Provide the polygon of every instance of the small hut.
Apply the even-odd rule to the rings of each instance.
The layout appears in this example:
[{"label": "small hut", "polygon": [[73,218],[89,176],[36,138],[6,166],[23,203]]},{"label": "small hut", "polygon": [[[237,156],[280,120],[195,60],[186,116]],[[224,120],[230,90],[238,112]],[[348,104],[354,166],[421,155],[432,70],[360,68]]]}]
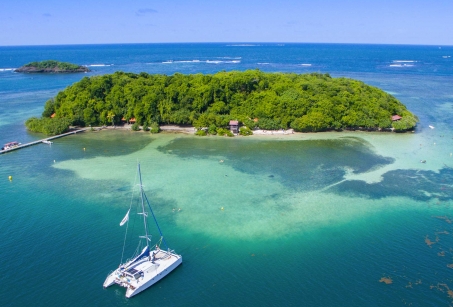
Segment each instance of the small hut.
[{"label": "small hut", "polygon": [[233,134],[237,134],[239,131],[239,122],[236,120],[230,120],[229,124],[230,128],[230,130]]},{"label": "small hut", "polygon": [[393,120],[391,121],[397,121],[401,119],[402,119],[402,117],[398,115],[393,115],[391,119]]},{"label": "small hut", "polygon": [[125,117],[122,117],[121,122],[122,120],[122,123],[133,124],[137,121],[136,120],[135,118],[126,119]]}]

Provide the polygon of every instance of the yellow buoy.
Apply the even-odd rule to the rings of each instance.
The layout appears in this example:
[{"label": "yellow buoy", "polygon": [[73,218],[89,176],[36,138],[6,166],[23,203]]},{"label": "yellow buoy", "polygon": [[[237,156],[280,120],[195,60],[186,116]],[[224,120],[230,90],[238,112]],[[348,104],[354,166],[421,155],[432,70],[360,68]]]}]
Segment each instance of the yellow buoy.
[{"label": "yellow buoy", "polygon": [[11,182],[12,180],[12,176],[9,176],[8,178]]},{"label": "yellow buoy", "polygon": [[82,149],[85,151],[85,148]]}]

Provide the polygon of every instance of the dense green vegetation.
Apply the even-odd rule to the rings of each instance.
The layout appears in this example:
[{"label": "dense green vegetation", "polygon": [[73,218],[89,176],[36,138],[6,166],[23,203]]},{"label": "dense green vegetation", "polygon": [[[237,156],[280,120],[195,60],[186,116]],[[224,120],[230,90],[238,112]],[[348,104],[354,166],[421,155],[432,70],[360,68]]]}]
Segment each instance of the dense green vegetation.
[{"label": "dense green vegetation", "polygon": [[[410,112],[397,99],[381,90],[358,81],[346,78],[333,78],[326,74],[265,73],[258,70],[243,71],[219,72],[212,75],[197,74],[191,75],[175,74],[171,76],[117,72],[109,75],[86,77],[58,93],[56,97],[46,102],[43,118],[56,114],[55,118],[69,119],[71,124],[80,126],[114,124],[120,124],[123,118],[128,119],[135,118],[138,124],[148,127],[153,125],[170,124],[192,125],[199,128],[204,127],[217,132],[217,128],[225,128],[232,119],[239,120],[241,124],[250,128],[273,129],[282,129],[293,128],[297,131],[322,131],[334,129],[367,129],[394,128],[401,131],[413,129],[418,119]],[[397,114],[404,118],[397,122],[391,122],[391,116]]]},{"label": "dense green vegetation", "polygon": [[51,68],[57,67],[62,70],[77,70],[80,66],[78,65],[66,62],[61,62],[53,60],[49,60],[45,61],[37,62],[32,62],[23,66],[28,67],[35,67],[40,69]]},{"label": "dense green vegetation", "polygon": [[239,132],[240,135],[244,136],[248,136],[253,134],[253,132],[249,127],[243,126],[245,127],[240,127]]},{"label": "dense green vegetation", "polygon": [[71,123],[68,118],[57,118],[53,119],[44,117],[40,119],[33,117],[26,121],[26,126],[30,131],[43,133],[47,135],[55,135],[63,133],[68,131]]},{"label": "dense green vegetation", "polygon": [[47,61],[36,62],[32,62],[25,65],[17,69],[16,68],[16,72],[55,72],[86,72],[90,70],[86,67],[66,62],[61,62],[53,60],[45,60]]}]

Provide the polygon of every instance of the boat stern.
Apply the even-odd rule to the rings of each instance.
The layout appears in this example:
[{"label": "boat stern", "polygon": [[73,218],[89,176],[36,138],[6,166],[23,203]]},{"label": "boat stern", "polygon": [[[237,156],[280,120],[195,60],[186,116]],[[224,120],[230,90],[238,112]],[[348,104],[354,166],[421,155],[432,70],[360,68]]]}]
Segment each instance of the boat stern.
[{"label": "boat stern", "polygon": [[133,289],[129,287],[128,287],[126,291],[125,297],[128,298],[129,298],[136,294],[135,291],[137,289]]},{"label": "boat stern", "polygon": [[107,276],[107,277],[103,284],[103,287],[106,288],[114,284],[115,283],[116,275],[116,271],[115,271],[111,273]]}]

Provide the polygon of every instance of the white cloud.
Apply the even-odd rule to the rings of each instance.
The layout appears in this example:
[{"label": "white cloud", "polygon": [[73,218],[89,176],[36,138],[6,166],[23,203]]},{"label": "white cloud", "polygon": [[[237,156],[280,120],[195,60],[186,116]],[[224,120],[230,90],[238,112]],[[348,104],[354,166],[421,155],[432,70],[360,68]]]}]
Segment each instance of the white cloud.
[{"label": "white cloud", "polygon": [[143,16],[151,14],[157,13],[157,10],[149,8],[141,8],[143,9],[138,9],[137,13],[136,11],[136,16]]}]

